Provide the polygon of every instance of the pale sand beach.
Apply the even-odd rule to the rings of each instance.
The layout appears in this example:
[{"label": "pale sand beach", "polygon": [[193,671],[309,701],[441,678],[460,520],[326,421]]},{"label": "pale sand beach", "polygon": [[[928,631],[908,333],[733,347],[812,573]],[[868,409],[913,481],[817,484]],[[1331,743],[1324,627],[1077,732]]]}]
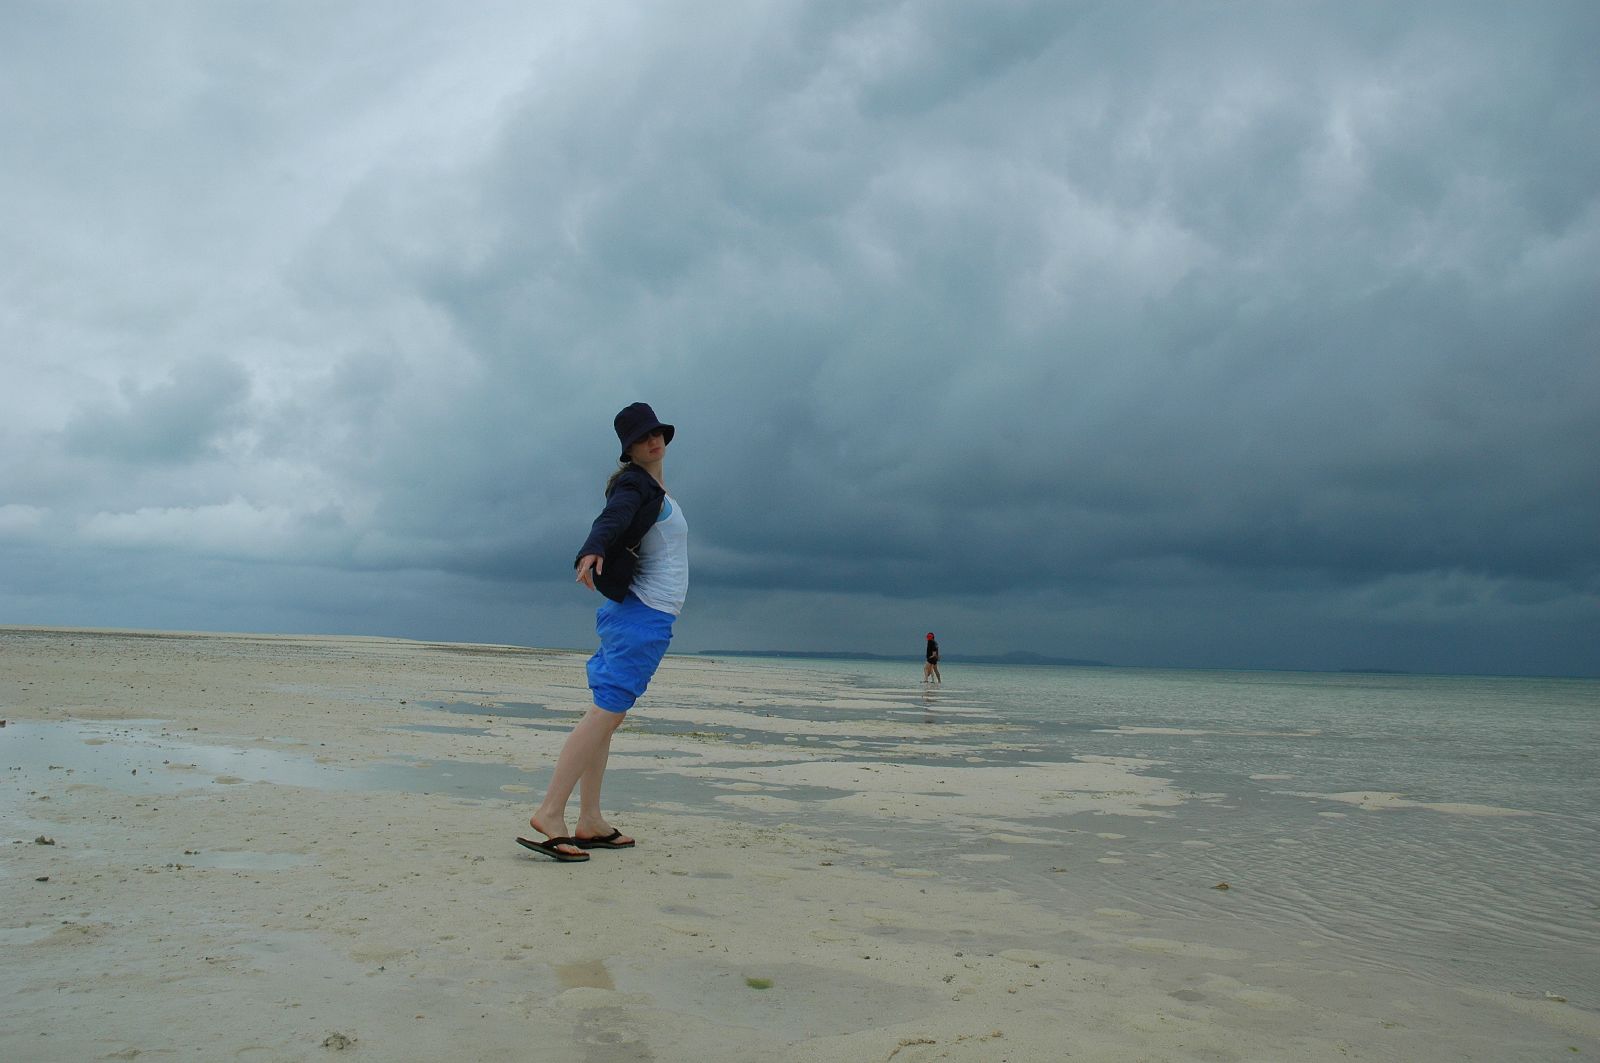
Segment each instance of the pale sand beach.
[{"label": "pale sand beach", "polygon": [[[1028,888],[1028,877],[1069,876],[1097,857],[1080,839],[1115,845],[1151,818],[1182,816],[1188,796],[1145,762],[1108,757],[1045,766],[964,758],[963,734],[994,738],[1004,721],[956,720],[930,733],[902,715],[835,723],[829,707],[872,708],[874,695],[805,671],[671,656],[614,746],[605,809],[640,845],[562,866],[515,846],[571,719],[587,705],[582,653],[355,638],[0,629],[0,804],[6,827],[0,874],[0,1060],[102,1059],[736,1061],[1230,1061],[1594,1059],[1600,1036],[1594,1013],[1551,1001],[1421,982],[1320,958],[1317,948],[1154,931],[1134,895],[1115,907]],[[1399,804],[1394,794],[1332,794],[1356,811]],[[921,848],[930,830],[964,839],[954,859]],[[984,869],[1012,869],[986,887]]]}]

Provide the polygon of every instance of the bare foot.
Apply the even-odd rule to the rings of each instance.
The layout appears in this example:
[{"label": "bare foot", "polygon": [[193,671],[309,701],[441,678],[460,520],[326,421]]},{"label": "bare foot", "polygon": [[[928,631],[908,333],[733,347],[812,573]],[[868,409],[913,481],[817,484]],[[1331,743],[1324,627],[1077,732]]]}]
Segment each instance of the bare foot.
[{"label": "bare foot", "polygon": [[[587,840],[609,838],[615,830],[610,824],[602,819],[592,821],[579,819],[574,837],[580,840]],[[624,847],[634,843],[634,839],[624,835],[620,835],[613,840],[617,847]]]},{"label": "bare foot", "polygon": [[[564,820],[549,819],[541,823],[541,817],[536,813],[528,819],[530,826],[547,838],[568,837]],[[564,843],[556,846],[557,851],[572,855],[584,855],[583,850],[569,843]]]}]

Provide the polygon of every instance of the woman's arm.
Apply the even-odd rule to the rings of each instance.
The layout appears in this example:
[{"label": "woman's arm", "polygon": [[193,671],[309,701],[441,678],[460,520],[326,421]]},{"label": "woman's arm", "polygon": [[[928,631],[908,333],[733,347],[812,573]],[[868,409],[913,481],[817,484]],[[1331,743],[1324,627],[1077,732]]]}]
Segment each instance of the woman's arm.
[{"label": "woman's arm", "polygon": [[630,525],[644,500],[642,490],[628,476],[618,480],[607,500],[605,507],[592,524],[589,534],[578,553],[574,563],[580,570],[578,579],[592,587],[588,580],[584,580],[583,561],[586,557],[603,558],[616,544],[618,539]]}]

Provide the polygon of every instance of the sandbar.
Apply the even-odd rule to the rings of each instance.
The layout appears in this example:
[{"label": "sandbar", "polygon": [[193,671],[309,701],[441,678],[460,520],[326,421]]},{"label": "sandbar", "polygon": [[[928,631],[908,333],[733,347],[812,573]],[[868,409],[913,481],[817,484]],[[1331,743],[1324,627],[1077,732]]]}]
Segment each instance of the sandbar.
[{"label": "sandbar", "polygon": [[[1592,1014],[1561,1002],[1514,1000],[1328,965],[1302,946],[1176,938],[1134,894],[1112,907],[1080,899],[1072,884],[1099,873],[1105,845],[1136,848],[1141,822],[1182,814],[1188,797],[1145,760],[1101,757],[1068,764],[974,761],[962,728],[999,732],[1004,720],[958,722],[934,733],[893,712],[894,693],[861,692],[814,672],[674,655],[616,742],[605,808],[640,844],[572,867],[532,856],[512,843],[585,696],[581,652],[369,638],[0,628],[0,803],[7,829],[0,861],[1,1059],[242,1059],[796,1061],[1408,1060],[1566,1058],[1600,1044]],[[1244,911],[1249,892],[1206,894]]]}]

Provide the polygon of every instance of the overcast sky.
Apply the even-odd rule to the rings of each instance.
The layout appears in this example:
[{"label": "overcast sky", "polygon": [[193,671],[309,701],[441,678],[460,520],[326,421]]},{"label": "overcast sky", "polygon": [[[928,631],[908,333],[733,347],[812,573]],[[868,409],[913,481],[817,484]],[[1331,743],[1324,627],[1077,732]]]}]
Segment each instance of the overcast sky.
[{"label": "overcast sky", "polygon": [[1135,665],[1600,674],[1600,5],[1573,3],[704,2],[206,3],[7,4],[0,12],[0,623],[369,634],[585,648],[598,598],[572,583],[571,566],[615,459],[614,412],[641,399],[678,426],[666,476],[691,525],[692,587],[674,647],[916,652],[930,628],[950,654],[1024,650]]}]

